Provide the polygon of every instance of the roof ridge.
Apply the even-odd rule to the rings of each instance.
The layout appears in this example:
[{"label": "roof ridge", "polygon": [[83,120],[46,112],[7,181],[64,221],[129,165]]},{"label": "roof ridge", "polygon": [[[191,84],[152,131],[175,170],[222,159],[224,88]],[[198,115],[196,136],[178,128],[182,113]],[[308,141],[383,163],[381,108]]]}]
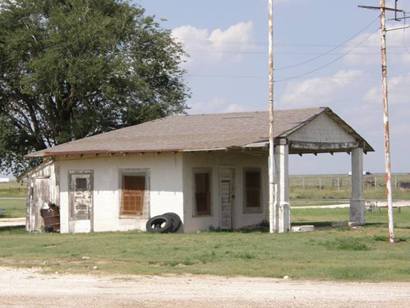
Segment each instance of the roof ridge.
[{"label": "roof ridge", "polygon": [[[224,116],[222,115],[239,114],[243,114],[262,113],[266,113],[269,111],[261,110],[257,110],[253,111],[248,111],[228,112],[216,112],[208,113],[188,114],[172,115],[169,117],[182,116],[186,116],[190,117],[195,116],[212,116],[219,115]],[[276,111],[299,111],[306,110],[321,109],[325,109],[329,107],[307,107],[305,108],[296,108],[280,109],[276,109]]]}]

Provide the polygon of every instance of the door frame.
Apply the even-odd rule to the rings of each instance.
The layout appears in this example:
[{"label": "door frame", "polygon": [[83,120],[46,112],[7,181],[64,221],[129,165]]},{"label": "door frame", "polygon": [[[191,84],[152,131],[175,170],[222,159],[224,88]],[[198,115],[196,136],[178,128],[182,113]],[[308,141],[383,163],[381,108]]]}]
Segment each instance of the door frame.
[{"label": "door frame", "polygon": [[222,199],[221,201],[222,194],[221,185],[223,180],[229,178],[231,182],[230,190],[231,210],[230,208],[231,216],[231,224],[230,222],[231,227],[230,229],[228,228],[227,230],[233,230],[235,225],[235,216],[234,218],[235,210],[236,191],[235,182],[235,175],[236,170],[235,168],[231,166],[226,166],[228,167],[221,167],[219,168],[218,177],[218,190],[219,220],[219,224],[222,229],[223,212],[222,209]]},{"label": "door frame", "polygon": [[69,206],[69,211],[68,215],[69,223],[69,232],[75,232],[75,227],[73,227],[73,224],[78,221],[86,221],[84,220],[76,220],[72,218],[73,210],[73,191],[71,185],[71,180],[73,175],[89,175],[90,177],[90,188],[91,196],[90,215],[89,219],[90,223],[90,232],[94,232],[94,170],[69,170],[68,174],[68,178]]}]

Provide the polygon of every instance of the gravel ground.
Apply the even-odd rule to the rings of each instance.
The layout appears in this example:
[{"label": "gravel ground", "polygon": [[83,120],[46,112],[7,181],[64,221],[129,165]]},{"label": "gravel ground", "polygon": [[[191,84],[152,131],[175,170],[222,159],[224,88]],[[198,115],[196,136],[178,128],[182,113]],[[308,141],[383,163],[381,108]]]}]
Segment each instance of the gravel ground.
[{"label": "gravel ground", "polygon": [[230,278],[206,276],[108,276],[90,275],[44,274],[36,270],[0,268],[0,307],[46,307],[50,306],[65,307],[203,307],[340,307],[410,307],[410,283],[354,283],[318,282],[283,280],[259,278]]}]

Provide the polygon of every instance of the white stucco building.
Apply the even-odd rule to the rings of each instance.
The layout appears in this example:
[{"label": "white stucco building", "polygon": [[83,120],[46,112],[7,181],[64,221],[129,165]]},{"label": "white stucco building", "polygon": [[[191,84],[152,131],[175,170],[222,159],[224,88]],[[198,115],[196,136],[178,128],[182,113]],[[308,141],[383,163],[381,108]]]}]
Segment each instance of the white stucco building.
[{"label": "white stucco building", "polygon": [[[266,112],[243,113],[173,116],[71,142],[28,155],[29,158],[42,157],[45,162],[28,174],[30,189],[28,203],[27,230],[33,231],[41,229],[42,223],[39,211],[45,202],[53,202],[60,207],[61,232],[87,232],[120,231],[137,229],[144,230],[148,218],[168,212],[173,212],[181,216],[183,233],[212,228],[235,229],[260,223],[268,217],[268,121]],[[345,122],[327,107],[280,111],[275,112],[275,143],[277,174],[276,200],[281,218],[281,231],[289,231],[290,225],[288,186],[288,154],[352,152],[352,178],[351,223],[364,224],[364,203],[362,189],[363,154],[374,149]]]}]

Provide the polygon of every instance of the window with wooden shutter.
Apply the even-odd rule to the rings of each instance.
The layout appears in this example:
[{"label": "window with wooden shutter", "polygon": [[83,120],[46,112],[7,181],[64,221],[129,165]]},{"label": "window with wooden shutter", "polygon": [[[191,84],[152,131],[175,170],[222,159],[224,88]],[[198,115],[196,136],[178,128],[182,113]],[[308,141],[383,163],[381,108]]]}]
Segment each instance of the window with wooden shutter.
[{"label": "window with wooden shutter", "polygon": [[244,192],[245,210],[252,211],[257,211],[261,209],[261,171],[258,169],[249,169],[244,171]]},{"label": "window with wooden shutter", "polygon": [[208,171],[198,171],[194,173],[194,177],[195,185],[194,184],[195,192],[195,212],[194,214],[199,216],[204,215],[211,215],[211,173]]},{"label": "window with wooden shutter", "polygon": [[123,175],[122,195],[122,199],[121,210],[120,215],[131,216],[139,216],[143,215],[144,202],[145,188],[145,176],[141,176]]}]

